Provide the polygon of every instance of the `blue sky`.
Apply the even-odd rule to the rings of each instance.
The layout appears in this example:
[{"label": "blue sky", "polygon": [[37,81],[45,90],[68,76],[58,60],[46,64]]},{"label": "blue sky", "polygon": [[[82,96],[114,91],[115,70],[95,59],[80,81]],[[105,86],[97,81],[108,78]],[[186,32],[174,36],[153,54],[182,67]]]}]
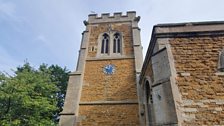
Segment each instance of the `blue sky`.
[{"label": "blue sky", "polygon": [[5,71],[10,73],[10,69],[14,69],[18,66],[23,64],[26,59],[32,66],[37,67],[42,63],[53,64],[57,64],[63,67],[66,66],[69,70],[74,71],[76,65],[79,47],[80,47],[81,35],[82,32],[85,28],[83,24],[83,20],[87,20],[89,14],[94,11],[99,14],[106,13],[123,12],[124,14],[128,11],[136,11],[141,18],[139,25],[141,29],[141,36],[144,56],[148,46],[153,25],[157,24],[166,23],[191,22],[204,21],[224,21],[224,1],[222,0],[106,0],[31,0],[0,0],[0,71]]}]

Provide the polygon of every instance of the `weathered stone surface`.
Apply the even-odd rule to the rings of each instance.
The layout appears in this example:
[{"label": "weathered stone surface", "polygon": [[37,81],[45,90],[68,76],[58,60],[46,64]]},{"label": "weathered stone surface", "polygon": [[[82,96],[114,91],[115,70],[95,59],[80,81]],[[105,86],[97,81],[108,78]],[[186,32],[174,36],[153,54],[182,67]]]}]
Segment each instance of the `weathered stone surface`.
[{"label": "weathered stone surface", "polygon": [[[137,99],[136,87],[135,82],[134,60],[132,59],[128,59],[130,60],[116,60],[96,61],[87,61],[86,64],[85,74],[84,79],[84,83],[82,88],[82,92],[81,101],[90,101],[111,100],[122,100],[133,99]],[[103,71],[104,66],[108,64],[112,64],[115,65],[115,70],[114,74],[110,75],[106,75]]]},{"label": "weathered stone surface", "polygon": [[170,40],[170,42],[175,61],[175,65],[177,72],[183,73],[183,71],[191,76],[183,76],[183,74],[178,75],[176,79],[177,80],[177,84],[182,95],[183,100],[188,100],[192,101],[187,103],[183,102],[184,113],[186,114],[195,113],[195,118],[190,119],[185,118],[183,124],[184,125],[217,125],[215,124],[224,125],[220,122],[224,119],[224,114],[221,112],[224,108],[224,104],[221,102],[217,102],[224,99],[224,94],[222,94],[224,86],[224,76],[217,76],[218,66],[218,61],[219,51],[221,51],[224,46],[224,37],[199,37],[195,38],[177,38]]},{"label": "weathered stone surface", "polygon": [[[223,72],[220,68],[221,61],[220,56],[224,46],[224,22],[208,22],[204,23],[192,23],[155,25],[150,44],[143,67],[140,80],[140,85],[143,87],[146,79],[149,78],[153,83],[164,78],[164,74],[171,72],[170,78],[171,91],[173,95],[169,95],[170,97],[174,97],[174,104],[176,111],[172,115],[177,115],[178,121],[178,125],[186,126],[193,125],[191,126],[202,125],[224,125],[224,115],[223,111],[224,107],[224,76]],[[155,56],[159,56],[164,47],[169,51],[171,51],[171,57],[169,57],[169,62],[163,62],[164,64],[168,63],[170,65],[161,65],[159,61],[164,61],[164,56],[157,57],[156,63],[153,62]],[[164,83],[160,80],[159,83],[152,87],[152,94],[160,92],[162,94],[167,91],[162,91],[163,87],[161,86],[156,92],[155,90],[156,86],[160,86]],[[158,100],[154,97],[152,105],[153,107],[156,103],[156,107],[164,105],[163,103],[157,104]],[[157,113],[152,111],[148,113],[154,113],[154,116],[158,116],[160,109],[157,109]],[[165,105],[163,108],[169,108],[169,105]],[[170,69],[166,68],[170,66]],[[144,90],[142,87],[142,93]],[[168,115],[170,114],[166,113],[164,114]],[[159,125],[159,122],[155,123]]]},{"label": "weathered stone surface", "polygon": [[78,126],[127,126],[134,126],[139,125],[138,114],[138,106],[137,104],[135,105],[93,105],[95,106],[88,105],[80,106],[80,110],[79,117],[81,117],[80,121]]},{"label": "weathered stone surface", "polygon": [[[224,30],[224,22],[190,23],[175,24],[155,25],[150,44],[142,70],[140,71],[142,64],[141,60],[142,58],[140,38],[140,30],[138,27],[138,22],[140,18],[136,16],[135,12],[128,12],[125,17],[120,13],[115,13],[112,17],[108,14],[104,14],[100,17],[94,14],[89,15],[89,20],[85,21],[86,29],[83,35],[83,39],[80,51],[79,60],[77,70],[80,74],[79,78],[70,77],[69,89],[66,98],[65,106],[67,106],[62,113],[62,118],[59,125],[73,125],[75,120],[79,126],[90,126],[94,125],[101,126],[145,125],[196,126],[200,125],[205,126],[215,125],[219,126],[224,125],[224,75],[222,67],[223,66]],[[122,36],[122,49],[121,54],[115,54],[111,51],[107,54],[100,55],[100,34],[107,32],[112,38],[112,33],[119,32]],[[108,64],[114,64],[116,71],[111,75],[103,74],[103,67]],[[113,39],[110,37],[110,44],[109,49],[112,50],[112,45]],[[78,86],[74,87],[75,82]],[[147,82],[149,85],[146,89]],[[78,92],[72,92],[73,90]]]},{"label": "weathered stone surface", "polygon": [[[78,125],[83,126],[87,125],[92,126],[96,125],[98,126],[131,125],[135,126],[139,125],[138,110],[138,102],[129,102],[132,101],[138,101],[137,93],[136,78],[137,73],[135,72],[140,72],[141,64],[142,64],[141,57],[141,53],[135,51],[141,51],[141,45],[140,41],[136,41],[140,39],[140,37],[137,30],[133,35],[133,24],[137,27],[137,22],[133,23],[134,22],[132,13],[128,13],[128,17],[122,17],[116,14],[114,18],[118,18],[122,19],[122,20],[118,21],[115,19],[108,18],[109,15],[107,14],[102,15],[102,19],[92,17],[89,21],[90,24],[87,25],[87,30],[89,31],[88,42],[88,50],[86,59],[84,66],[84,70],[82,88],[78,116]],[[121,43],[122,41],[122,48],[120,54],[113,54],[113,33],[115,33],[118,32],[122,35]],[[110,36],[109,49],[109,54],[101,54],[101,34],[106,33]],[[113,74],[109,75],[103,72],[104,67],[109,64],[114,64],[115,70]],[[123,18],[128,19],[125,21],[121,21],[124,19]],[[136,59],[141,59],[136,63]],[[134,39],[135,41],[135,47],[134,44]],[[135,56],[138,55],[139,57]]]}]

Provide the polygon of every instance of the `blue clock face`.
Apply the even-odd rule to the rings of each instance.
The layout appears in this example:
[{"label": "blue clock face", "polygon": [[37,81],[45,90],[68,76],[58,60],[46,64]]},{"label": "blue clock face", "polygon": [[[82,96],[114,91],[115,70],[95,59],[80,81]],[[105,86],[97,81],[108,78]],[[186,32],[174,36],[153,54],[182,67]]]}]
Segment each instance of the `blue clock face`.
[{"label": "blue clock face", "polygon": [[114,73],[115,71],[115,66],[111,64],[107,65],[106,65],[103,70],[105,74],[110,74],[110,75]]}]

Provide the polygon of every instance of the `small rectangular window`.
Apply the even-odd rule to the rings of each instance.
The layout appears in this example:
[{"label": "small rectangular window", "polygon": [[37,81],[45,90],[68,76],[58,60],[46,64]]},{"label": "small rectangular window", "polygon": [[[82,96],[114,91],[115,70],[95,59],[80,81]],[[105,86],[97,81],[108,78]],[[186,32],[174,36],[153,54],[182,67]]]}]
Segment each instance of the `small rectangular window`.
[{"label": "small rectangular window", "polygon": [[96,50],[95,46],[91,46],[88,48],[89,52],[94,52]]}]

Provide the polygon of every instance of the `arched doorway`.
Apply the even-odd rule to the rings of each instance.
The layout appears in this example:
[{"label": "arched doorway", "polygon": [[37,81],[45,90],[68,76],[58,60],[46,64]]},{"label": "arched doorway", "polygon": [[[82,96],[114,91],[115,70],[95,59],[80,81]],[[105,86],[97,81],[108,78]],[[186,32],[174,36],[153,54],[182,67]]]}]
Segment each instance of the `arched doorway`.
[{"label": "arched doorway", "polygon": [[144,93],[145,109],[146,125],[149,126],[149,125],[151,126],[153,123],[153,119],[152,119],[153,117],[152,110],[153,106],[152,108],[153,104],[152,93],[152,89],[150,83],[150,81],[146,80],[144,85],[145,89],[144,87]]}]

